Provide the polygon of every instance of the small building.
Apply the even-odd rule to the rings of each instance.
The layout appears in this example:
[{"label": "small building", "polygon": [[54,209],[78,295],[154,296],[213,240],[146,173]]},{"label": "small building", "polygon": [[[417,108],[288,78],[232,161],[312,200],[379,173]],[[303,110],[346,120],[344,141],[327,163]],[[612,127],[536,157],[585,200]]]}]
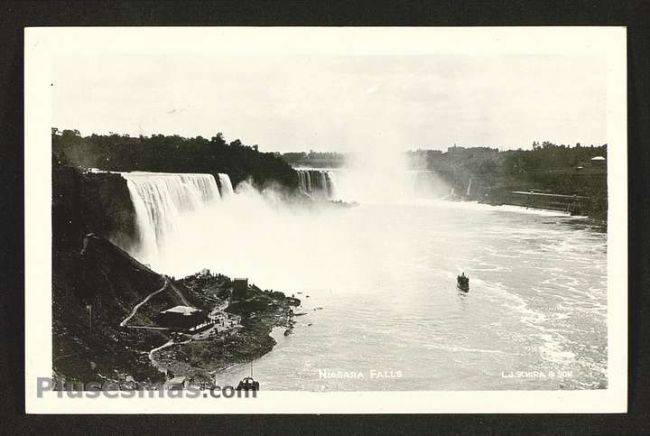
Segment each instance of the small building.
[{"label": "small building", "polygon": [[187,306],[176,306],[161,312],[155,317],[155,321],[160,325],[164,327],[168,327],[172,329],[189,329],[202,323],[206,322],[207,318],[206,314],[199,309]]},{"label": "small building", "polygon": [[248,278],[234,278],[233,281],[233,289],[232,296],[233,300],[242,300],[247,298],[248,292]]},{"label": "small building", "polygon": [[606,167],[606,158],[602,156],[596,156],[592,158],[591,159],[591,166],[597,168],[602,168]]}]

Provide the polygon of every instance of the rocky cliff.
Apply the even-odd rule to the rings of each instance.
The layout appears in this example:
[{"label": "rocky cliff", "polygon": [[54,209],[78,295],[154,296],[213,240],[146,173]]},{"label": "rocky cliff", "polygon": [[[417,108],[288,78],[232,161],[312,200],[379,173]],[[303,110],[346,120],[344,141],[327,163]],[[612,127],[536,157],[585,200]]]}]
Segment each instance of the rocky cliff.
[{"label": "rocky cliff", "polygon": [[[280,292],[264,291],[251,284],[246,300],[230,304],[232,284],[228,277],[206,271],[178,280],[156,273],[107,240],[94,234],[83,236],[79,250],[60,248],[54,250],[52,291],[53,313],[53,372],[58,381],[100,382],[109,381],[136,388],[146,388],[165,380],[168,374],[184,374],[202,382],[211,381],[210,372],[241,362],[247,362],[270,351],[276,343],[269,335],[273,326],[292,327],[293,306],[301,304],[299,300],[285,296]],[[156,324],[155,317],[161,311],[178,305],[189,306],[229,319],[231,314],[236,314],[236,328],[217,328],[197,334],[164,329]],[[173,346],[157,353],[151,352],[166,344]]]},{"label": "rocky cliff", "polygon": [[84,235],[91,232],[108,239],[123,247],[129,247],[138,238],[134,209],[130,197],[126,180],[118,173],[88,173],[72,167],[54,166],[52,176],[52,218],[54,245],[67,248],[80,246]]}]

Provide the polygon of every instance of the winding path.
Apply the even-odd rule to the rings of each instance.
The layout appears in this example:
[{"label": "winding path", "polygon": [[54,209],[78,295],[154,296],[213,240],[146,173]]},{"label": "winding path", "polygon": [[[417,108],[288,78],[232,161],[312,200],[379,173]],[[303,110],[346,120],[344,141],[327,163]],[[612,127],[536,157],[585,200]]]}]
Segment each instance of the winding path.
[{"label": "winding path", "polygon": [[154,353],[168,347],[175,345],[181,345],[186,344],[192,341],[191,337],[190,339],[180,342],[176,342],[172,339],[164,344],[149,351],[148,356],[153,366],[159,371],[166,374],[165,368],[161,367],[155,359],[154,357]]},{"label": "winding path", "polygon": [[[154,296],[170,287],[171,290],[175,292],[186,305],[190,305],[183,295],[165,275],[164,277],[165,282],[162,287],[147,295],[141,302],[134,306],[129,315],[120,322],[120,327],[160,330],[170,330],[166,327],[144,326],[132,326],[127,324],[135,315],[140,307],[147,303]],[[208,336],[202,332],[183,341],[176,341],[172,339],[158,347],[153,349],[148,352],[149,359],[153,366],[161,372],[166,373],[165,369],[156,361],[154,354],[163,349],[176,345],[181,345],[186,344],[197,338],[202,339]],[[210,314],[211,318],[222,311],[227,307],[228,303],[224,303],[214,307]],[[219,331],[215,324],[215,328]]]},{"label": "winding path", "polygon": [[142,301],[135,306],[134,307],[129,315],[120,323],[120,327],[131,327],[126,325],[129,320],[136,314],[139,308],[147,302],[151,298],[157,294],[165,290],[170,283],[168,278],[165,276],[164,278],[165,282],[161,288],[151,293]]},{"label": "winding path", "polygon": [[171,287],[171,288],[179,297],[185,306],[191,306],[191,305],[186,299],[184,295],[175,287],[173,283],[169,283]]},{"label": "winding path", "polygon": [[[169,330],[165,327],[145,326],[129,326],[127,324],[136,313],[140,307],[148,302],[152,297],[165,290],[169,286],[176,292],[185,304],[188,304],[184,297],[173,285],[169,280],[167,276],[164,276],[164,283],[162,287],[147,295],[141,302],[134,306],[129,315],[120,323],[120,327],[160,330]],[[160,346],[149,351],[148,356],[153,366],[161,372],[165,373],[165,369],[160,366],[154,357],[154,353],[165,348],[175,345],[182,345],[191,342],[192,338],[188,339],[188,340],[180,342],[176,342],[172,339]]]}]

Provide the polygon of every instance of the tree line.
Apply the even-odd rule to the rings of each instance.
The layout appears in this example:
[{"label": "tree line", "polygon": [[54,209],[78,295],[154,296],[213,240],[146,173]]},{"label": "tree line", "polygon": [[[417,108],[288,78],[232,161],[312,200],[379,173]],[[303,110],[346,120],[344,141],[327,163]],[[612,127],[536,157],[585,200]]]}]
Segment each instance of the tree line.
[{"label": "tree line", "polygon": [[[411,161],[416,163],[423,169],[434,171],[459,195],[465,198],[498,204],[509,192],[521,190],[570,195],[582,195],[590,198],[590,206],[589,215],[604,220],[607,213],[607,144],[583,146],[579,143],[574,146],[535,141],[529,150],[500,150],[484,147],[449,147],[446,153],[436,150],[420,150],[408,153]],[[472,189],[467,193],[470,178],[472,182]]]},{"label": "tree line", "polygon": [[[583,146],[580,142],[574,145],[556,144],[549,141],[533,141],[531,149],[502,150],[489,147],[468,147],[456,146],[448,147],[446,151],[427,149],[422,149],[406,152],[410,169],[434,171],[454,191],[456,197],[489,202],[497,204],[512,191],[522,190],[571,195],[587,195],[592,201],[590,215],[605,219],[607,210],[607,173],[606,168],[607,144]],[[346,155],[337,153],[322,153],[310,152],[285,153],[281,156],[291,164],[319,167],[338,167],[344,162]],[[470,179],[474,180],[471,188],[467,194]],[[592,161],[593,157],[601,157],[605,160]]]},{"label": "tree line", "polygon": [[187,138],[176,135],[129,136],[116,134],[82,136],[78,130],[61,130],[52,128],[52,137],[53,163],[57,165],[99,169],[110,171],[139,171],[193,173],[207,173],[215,175],[219,173],[228,173],[234,185],[250,177],[257,187],[263,187],[273,181],[289,189],[297,189],[297,177],[295,171],[275,153],[260,152],[257,145],[245,145],[238,138],[228,143],[221,132],[209,138],[198,137]]}]

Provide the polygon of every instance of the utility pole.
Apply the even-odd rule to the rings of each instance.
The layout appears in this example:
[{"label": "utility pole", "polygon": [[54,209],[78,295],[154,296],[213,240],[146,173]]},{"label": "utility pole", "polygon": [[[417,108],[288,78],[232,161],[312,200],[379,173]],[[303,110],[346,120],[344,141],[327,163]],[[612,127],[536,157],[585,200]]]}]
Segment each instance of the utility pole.
[{"label": "utility pole", "polygon": [[88,314],[89,330],[92,334],[92,305],[88,304],[86,307]]}]

